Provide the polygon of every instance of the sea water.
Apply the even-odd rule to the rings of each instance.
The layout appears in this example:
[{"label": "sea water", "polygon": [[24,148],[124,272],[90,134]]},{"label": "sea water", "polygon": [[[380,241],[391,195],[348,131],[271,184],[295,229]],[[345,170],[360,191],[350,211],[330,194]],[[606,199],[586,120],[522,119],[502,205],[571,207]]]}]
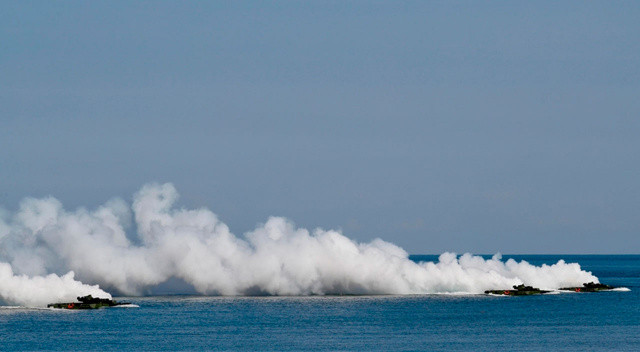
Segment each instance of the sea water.
[{"label": "sea water", "polygon": [[[342,296],[284,297],[217,297],[183,296],[121,297],[116,299],[133,302],[134,306],[84,311],[0,307],[0,351],[22,350],[270,350],[283,351],[318,350],[382,350],[440,350],[444,351],[469,350],[508,350],[531,351],[556,350],[597,350],[640,351],[640,255],[593,256],[578,255],[507,256],[503,259],[525,260],[536,265],[556,263],[559,259],[580,263],[583,269],[593,272],[603,283],[625,287],[630,290],[590,293],[568,293],[513,297],[476,295]],[[414,261],[437,260],[437,256],[411,256]]]}]

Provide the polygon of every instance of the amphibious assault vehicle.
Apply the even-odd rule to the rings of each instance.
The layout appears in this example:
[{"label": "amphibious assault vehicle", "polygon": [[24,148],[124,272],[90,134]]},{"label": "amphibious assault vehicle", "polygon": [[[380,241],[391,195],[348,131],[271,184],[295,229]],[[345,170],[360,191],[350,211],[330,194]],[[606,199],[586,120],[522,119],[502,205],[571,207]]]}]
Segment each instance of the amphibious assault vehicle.
[{"label": "amphibious assault vehicle", "polygon": [[129,304],[131,303],[126,302],[118,302],[114,300],[102,298],[95,298],[90,295],[76,298],[80,302],[56,303],[48,304],[48,308],[71,309],[96,309],[104,307],[110,307]]},{"label": "amphibious assault vehicle", "polygon": [[591,282],[587,283],[584,283],[582,287],[568,287],[560,288],[559,290],[567,291],[584,292],[595,292],[609,290],[616,288],[614,287],[609,285]]},{"label": "amphibious assault vehicle", "polygon": [[511,296],[530,295],[534,295],[546,293],[551,292],[543,290],[530,286],[526,286],[523,284],[520,285],[513,285],[513,289],[507,290],[489,290],[485,291],[485,294],[506,295]]}]

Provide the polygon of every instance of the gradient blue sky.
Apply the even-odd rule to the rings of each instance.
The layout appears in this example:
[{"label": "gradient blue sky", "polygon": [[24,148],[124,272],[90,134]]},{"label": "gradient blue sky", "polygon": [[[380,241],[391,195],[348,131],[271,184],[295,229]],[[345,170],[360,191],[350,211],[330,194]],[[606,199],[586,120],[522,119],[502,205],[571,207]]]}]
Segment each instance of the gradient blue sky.
[{"label": "gradient blue sky", "polygon": [[342,228],[347,236],[365,242],[377,237],[396,243],[411,253],[437,253],[445,251],[484,253],[640,253],[640,2],[510,2],[372,2],[317,2],[3,1],[0,5],[0,205],[13,211],[24,196],[56,196],[67,208],[94,207],[117,195],[127,199],[147,181],[173,182],[181,194],[180,206],[212,208],[239,235],[273,215],[287,216],[303,227]]}]

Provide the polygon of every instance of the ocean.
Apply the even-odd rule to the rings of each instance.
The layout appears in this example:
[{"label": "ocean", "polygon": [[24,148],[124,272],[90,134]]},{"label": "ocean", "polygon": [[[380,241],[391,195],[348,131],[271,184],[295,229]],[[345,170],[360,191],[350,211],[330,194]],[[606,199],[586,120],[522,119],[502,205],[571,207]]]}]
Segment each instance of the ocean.
[{"label": "ocean", "polygon": [[[0,351],[48,350],[114,350],[212,350],[299,351],[303,350],[386,351],[468,351],[507,350],[530,351],[563,350],[597,351],[601,350],[640,351],[640,255],[504,255],[503,259],[525,260],[535,265],[556,263],[560,259],[576,262],[599,278],[602,283],[625,287],[631,291],[613,291],[593,293],[568,293],[513,297],[474,295],[433,295],[270,297],[221,297],[181,296],[115,297],[119,300],[132,302],[134,306],[82,311],[74,311],[0,306]],[[437,256],[411,256],[414,261],[435,261]]]}]

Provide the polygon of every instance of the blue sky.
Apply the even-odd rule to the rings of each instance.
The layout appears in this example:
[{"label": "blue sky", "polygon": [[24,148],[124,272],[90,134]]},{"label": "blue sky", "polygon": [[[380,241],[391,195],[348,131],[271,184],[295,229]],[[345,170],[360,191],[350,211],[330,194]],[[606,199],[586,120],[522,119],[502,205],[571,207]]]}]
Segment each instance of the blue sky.
[{"label": "blue sky", "polygon": [[379,237],[402,246],[411,253],[465,252],[489,253],[640,253],[640,138],[640,5],[636,2],[243,2],[73,2],[24,1],[0,3],[0,205],[15,210],[23,197],[54,195],[68,208],[96,206],[117,195],[127,200],[140,186],[151,181],[174,183],[181,195],[181,206],[211,208],[239,235],[273,215],[287,216],[303,227],[341,228],[348,237],[364,242]]}]

